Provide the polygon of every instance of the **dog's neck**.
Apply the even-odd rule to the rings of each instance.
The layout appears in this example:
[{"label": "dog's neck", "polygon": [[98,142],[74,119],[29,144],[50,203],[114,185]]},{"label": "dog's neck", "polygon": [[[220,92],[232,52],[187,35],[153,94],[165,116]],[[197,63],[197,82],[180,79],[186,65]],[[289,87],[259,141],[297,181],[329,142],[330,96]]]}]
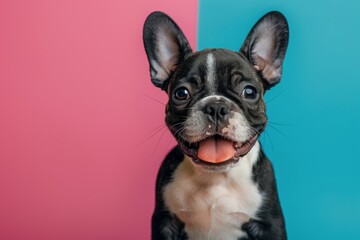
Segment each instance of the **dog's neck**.
[{"label": "dog's neck", "polygon": [[[164,198],[167,206],[179,219],[185,223],[185,227],[190,239],[237,239],[246,235],[236,226],[240,226],[252,218],[256,218],[256,213],[263,201],[263,197],[258,190],[257,184],[254,182],[252,174],[253,166],[258,160],[260,148],[260,144],[257,142],[248,154],[238,161],[238,163],[226,172],[213,172],[205,171],[195,164],[187,155],[184,160],[175,171],[173,178],[173,182],[166,186],[164,193]],[[208,237],[210,233],[211,237]]]}]

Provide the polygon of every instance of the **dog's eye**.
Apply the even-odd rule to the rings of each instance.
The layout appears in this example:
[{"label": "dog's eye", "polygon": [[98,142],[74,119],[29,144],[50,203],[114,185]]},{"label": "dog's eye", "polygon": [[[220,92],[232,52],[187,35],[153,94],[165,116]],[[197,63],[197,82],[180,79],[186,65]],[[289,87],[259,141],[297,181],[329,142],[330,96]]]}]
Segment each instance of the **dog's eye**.
[{"label": "dog's eye", "polygon": [[174,97],[178,100],[186,100],[190,98],[190,95],[188,90],[186,90],[188,89],[184,87],[180,87],[174,91]]},{"label": "dog's eye", "polygon": [[258,93],[256,88],[250,85],[249,85],[245,87],[242,92],[242,97],[243,97],[250,100],[256,100],[258,97]]}]

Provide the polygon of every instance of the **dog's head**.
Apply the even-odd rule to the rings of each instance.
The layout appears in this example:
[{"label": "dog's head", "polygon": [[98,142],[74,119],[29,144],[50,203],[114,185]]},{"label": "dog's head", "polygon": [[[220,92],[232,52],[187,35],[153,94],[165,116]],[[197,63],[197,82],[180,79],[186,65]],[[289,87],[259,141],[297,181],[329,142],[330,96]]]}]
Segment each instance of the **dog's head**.
[{"label": "dog's head", "polygon": [[154,85],[166,91],[170,98],[166,107],[166,122],[169,128],[178,141],[184,153],[191,157],[195,163],[209,170],[223,171],[228,169],[249,152],[256,142],[258,137],[265,127],[267,120],[263,96],[264,92],[279,82],[282,74],[282,66],[288,42],[288,26],[285,18],[280,12],[271,12],[262,17],[255,25],[248,35],[239,52],[222,49],[208,49],[201,51],[193,52],[184,34],[174,21],[162,12],[154,12],[148,16],[144,26],[144,45],[150,65],[151,79]]}]

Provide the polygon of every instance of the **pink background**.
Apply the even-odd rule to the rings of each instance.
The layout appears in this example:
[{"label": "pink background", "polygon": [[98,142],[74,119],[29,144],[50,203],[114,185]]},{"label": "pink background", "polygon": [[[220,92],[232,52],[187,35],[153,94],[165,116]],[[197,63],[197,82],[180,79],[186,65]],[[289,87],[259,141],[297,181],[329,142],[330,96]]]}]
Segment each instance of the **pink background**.
[{"label": "pink background", "polygon": [[157,169],[164,155],[175,143],[163,125],[163,114],[166,95],[151,85],[147,62],[142,43],[142,26],[147,15],[154,10],[162,10],[173,16],[182,28],[195,48],[197,2],[192,0],[172,1],[159,0],[105,1],[85,0],[39,1],[11,1],[1,0],[0,5],[0,239],[150,239],[150,219],[154,203],[154,186]]}]

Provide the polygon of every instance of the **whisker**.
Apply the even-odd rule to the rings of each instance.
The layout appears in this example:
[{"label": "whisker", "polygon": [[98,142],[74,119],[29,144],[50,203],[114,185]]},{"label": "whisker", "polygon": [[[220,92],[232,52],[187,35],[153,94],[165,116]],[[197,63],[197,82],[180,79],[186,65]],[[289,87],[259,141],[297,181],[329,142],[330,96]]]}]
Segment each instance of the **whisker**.
[{"label": "whisker", "polygon": [[160,142],[162,138],[166,132],[166,128],[160,136],[155,147],[153,152],[151,156],[155,156],[154,155],[156,152]]},{"label": "whisker", "polygon": [[289,126],[293,127],[296,125],[292,124],[280,123],[270,122],[268,121],[269,124],[274,125],[285,126]]},{"label": "whisker", "polygon": [[179,125],[183,124],[183,122],[179,122],[174,124],[168,127],[173,130],[175,129],[173,128]]},{"label": "whisker", "polygon": [[146,135],[151,134],[157,130],[161,128],[163,128],[167,126],[164,124],[162,124],[158,126],[153,129],[147,133],[148,134]]},{"label": "whisker", "polygon": [[171,135],[170,140],[171,141],[169,141],[167,146],[166,149],[170,149],[170,146],[174,139]]},{"label": "whisker", "polygon": [[267,125],[283,136],[287,138],[288,138],[288,136],[276,128],[270,125]]},{"label": "whisker", "polygon": [[154,98],[143,93],[142,95],[160,104],[165,106],[166,104]]},{"label": "whisker", "polygon": [[180,136],[180,138],[182,134],[185,130],[185,127],[181,127],[183,128],[179,128],[174,134],[174,136]]},{"label": "whisker", "polygon": [[270,136],[267,131],[264,131],[265,136],[269,139],[270,144],[272,152],[274,150],[273,145],[273,143],[270,137]]},{"label": "whisker", "polygon": [[171,128],[171,132],[174,136],[178,136],[178,134],[184,130],[184,127],[180,127],[179,129]]},{"label": "whisker", "polygon": [[260,135],[260,133],[257,129],[252,127],[251,129],[250,127],[250,130],[251,134],[255,134]]},{"label": "whisker", "polygon": [[270,103],[271,102],[279,97],[284,94],[286,90],[284,90],[276,96],[267,101],[266,100],[266,104]]},{"label": "whisker", "polygon": [[164,125],[163,127],[162,127],[157,130],[152,134],[148,137],[139,143],[138,142],[137,147],[141,146],[143,144],[148,141],[161,131],[161,130],[166,129]]}]

